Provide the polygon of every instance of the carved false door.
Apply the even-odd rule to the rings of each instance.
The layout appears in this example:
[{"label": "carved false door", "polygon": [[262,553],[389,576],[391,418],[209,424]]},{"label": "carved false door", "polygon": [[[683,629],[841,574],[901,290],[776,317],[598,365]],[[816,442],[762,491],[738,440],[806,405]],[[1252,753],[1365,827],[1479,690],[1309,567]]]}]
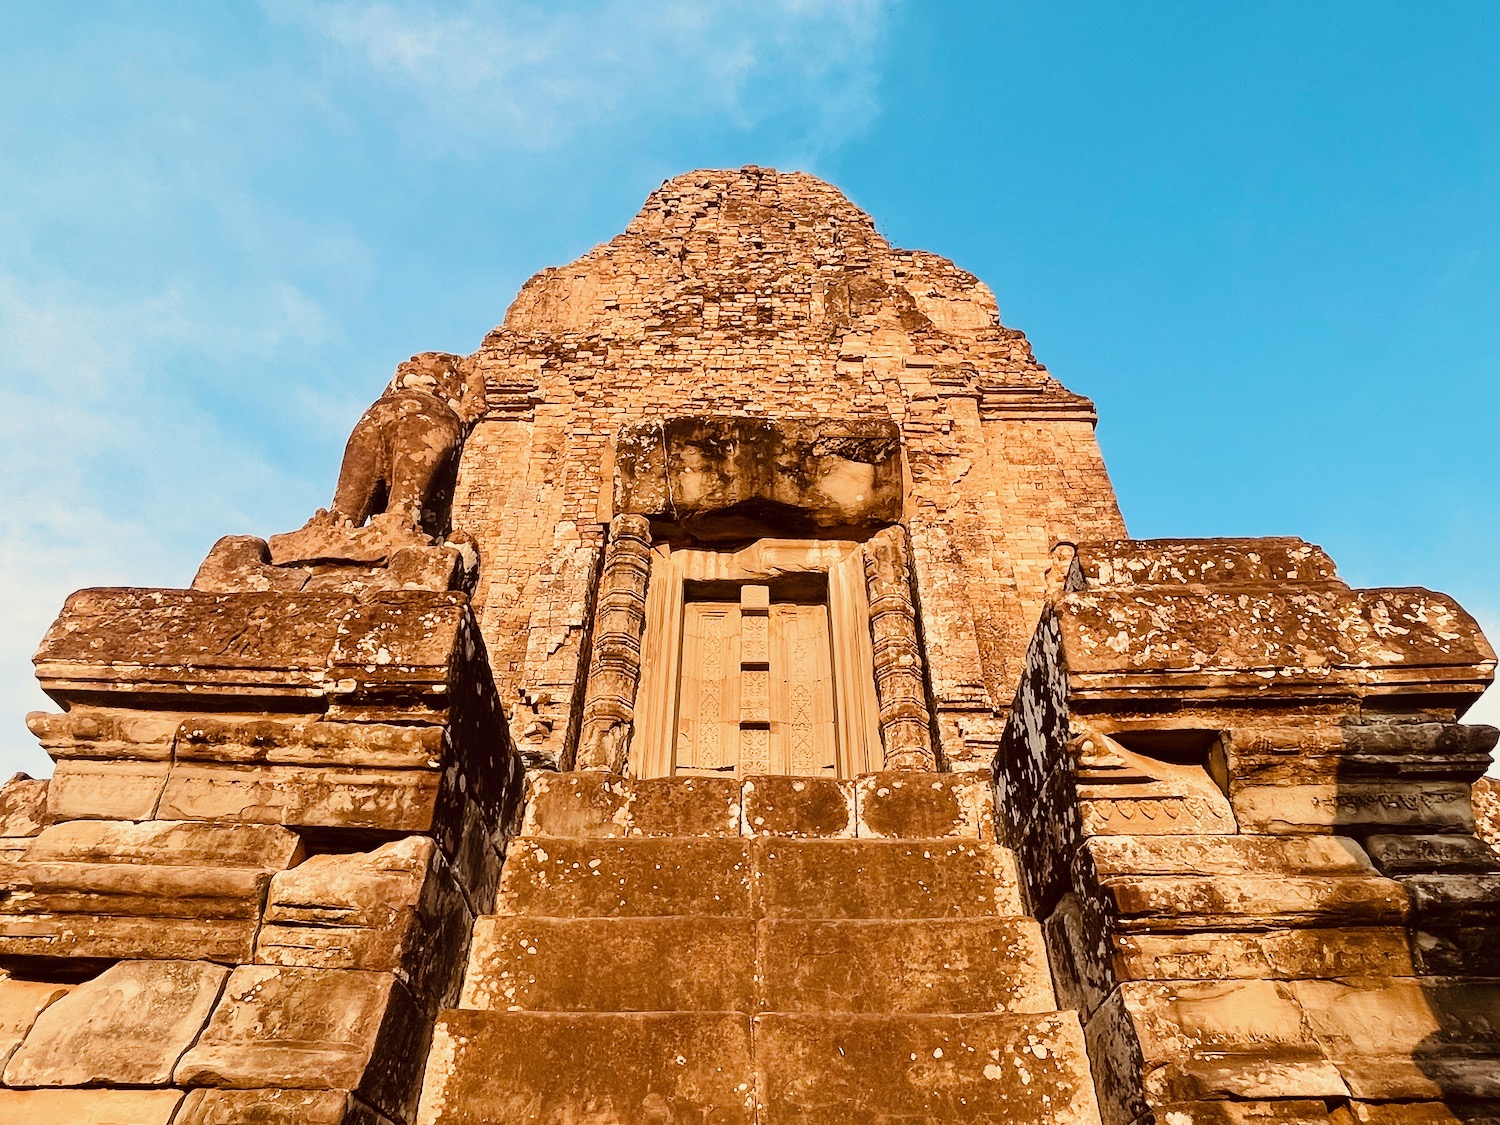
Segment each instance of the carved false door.
[{"label": "carved false door", "polygon": [[827,605],[770,601],[768,586],[744,585],[739,601],[689,601],[685,602],[673,773],[726,776],[768,773],[835,776],[838,772],[831,640]]}]

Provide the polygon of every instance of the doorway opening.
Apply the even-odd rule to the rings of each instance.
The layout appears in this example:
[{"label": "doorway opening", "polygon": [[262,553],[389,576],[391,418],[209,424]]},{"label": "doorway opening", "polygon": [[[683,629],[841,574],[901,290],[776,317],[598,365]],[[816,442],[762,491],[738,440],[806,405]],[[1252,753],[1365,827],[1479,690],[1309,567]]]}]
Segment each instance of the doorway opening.
[{"label": "doorway opening", "polygon": [[635,743],[629,768],[638,776],[747,776],[761,773],[848,778],[875,768],[880,759],[878,717],[862,557],[857,544],[840,541],[761,540],[739,550],[655,549],[653,559]]}]

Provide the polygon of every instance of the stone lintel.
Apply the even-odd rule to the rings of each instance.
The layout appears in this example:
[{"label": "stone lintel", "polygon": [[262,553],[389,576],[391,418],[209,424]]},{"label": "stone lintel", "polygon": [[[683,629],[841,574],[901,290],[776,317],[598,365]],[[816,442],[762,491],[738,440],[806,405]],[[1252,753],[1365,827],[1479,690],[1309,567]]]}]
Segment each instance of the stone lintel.
[{"label": "stone lintel", "polygon": [[615,511],[679,524],[701,537],[739,537],[765,523],[782,525],[782,533],[806,529],[865,528],[896,522],[902,515],[903,491],[900,430],[890,418],[763,418],[721,415],[676,417],[623,427],[616,438]]}]

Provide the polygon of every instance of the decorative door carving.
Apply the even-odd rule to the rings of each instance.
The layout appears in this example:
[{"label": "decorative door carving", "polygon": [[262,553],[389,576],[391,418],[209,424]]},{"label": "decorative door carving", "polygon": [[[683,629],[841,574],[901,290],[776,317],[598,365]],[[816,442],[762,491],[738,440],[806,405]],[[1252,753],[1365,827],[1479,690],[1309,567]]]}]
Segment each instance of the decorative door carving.
[{"label": "decorative door carving", "polygon": [[823,776],[838,776],[835,689],[831,632],[827,602],[776,600],[768,585],[745,584],[736,600],[685,600],[671,771],[676,774],[739,775],[769,773]]},{"label": "decorative door carving", "polygon": [[882,755],[862,551],[856,542],[764,539],[737,551],[653,548],[640,686],[629,769],[638,776],[786,774],[846,777],[881,767]]}]

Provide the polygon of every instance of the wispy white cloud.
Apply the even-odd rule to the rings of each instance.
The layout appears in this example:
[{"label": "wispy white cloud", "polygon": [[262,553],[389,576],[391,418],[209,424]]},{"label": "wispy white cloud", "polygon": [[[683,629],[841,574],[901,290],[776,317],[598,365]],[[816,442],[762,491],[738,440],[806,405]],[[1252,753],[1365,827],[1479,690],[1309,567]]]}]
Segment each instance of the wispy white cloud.
[{"label": "wispy white cloud", "polygon": [[559,145],[586,129],[640,119],[717,119],[733,127],[749,127],[780,114],[796,114],[803,142],[832,146],[868,124],[875,114],[880,47],[893,0],[657,0],[603,0],[581,5],[475,0],[459,3],[394,3],[366,0],[262,0],[275,19],[306,28],[337,48],[343,62],[418,100],[422,117],[438,119],[461,140],[483,137],[532,151]]},{"label": "wispy white cloud", "polygon": [[[282,531],[326,499],[332,471],[308,471],[308,456],[334,458],[353,419],[384,382],[392,339],[372,346],[368,310],[398,305],[410,271],[431,267],[405,256],[429,231],[405,241],[385,226],[412,220],[390,197],[430,189],[423,175],[389,167],[400,150],[462,151],[501,171],[543,150],[565,170],[593,163],[598,145],[628,146],[699,126],[718,137],[773,124],[778,144],[815,155],[871,122],[887,11],[896,0],[725,0],[718,2],[603,0],[582,4],[336,0],[262,0],[269,25],[243,35],[235,17],[207,6],[151,23],[128,18],[55,21],[33,50],[0,50],[0,393],[0,778],[16,767],[45,773],[46,761],[19,723],[24,711],[46,705],[31,680],[30,654],[67,593],[86,584],[184,584],[217,534]],[[55,89],[56,57],[68,57],[78,80]],[[518,263],[495,261],[486,269],[519,273]],[[408,347],[463,345],[420,337]]]},{"label": "wispy white cloud", "polygon": [[[19,724],[24,711],[48,705],[30,676],[29,656],[69,591],[97,584],[185,585],[206,542],[221,532],[252,527],[265,513],[244,510],[234,497],[301,495],[305,489],[272,463],[248,435],[215,416],[211,395],[157,366],[213,367],[224,350],[263,360],[316,340],[328,330],[317,301],[280,282],[232,294],[194,292],[178,285],[131,297],[105,299],[85,288],[0,275],[0,475],[5,484],[0,517],[0,763],[0,775],[17,768],[46,772],[46,762]],[[224,306],[235,309],[233,321],[221,320]]]}]

